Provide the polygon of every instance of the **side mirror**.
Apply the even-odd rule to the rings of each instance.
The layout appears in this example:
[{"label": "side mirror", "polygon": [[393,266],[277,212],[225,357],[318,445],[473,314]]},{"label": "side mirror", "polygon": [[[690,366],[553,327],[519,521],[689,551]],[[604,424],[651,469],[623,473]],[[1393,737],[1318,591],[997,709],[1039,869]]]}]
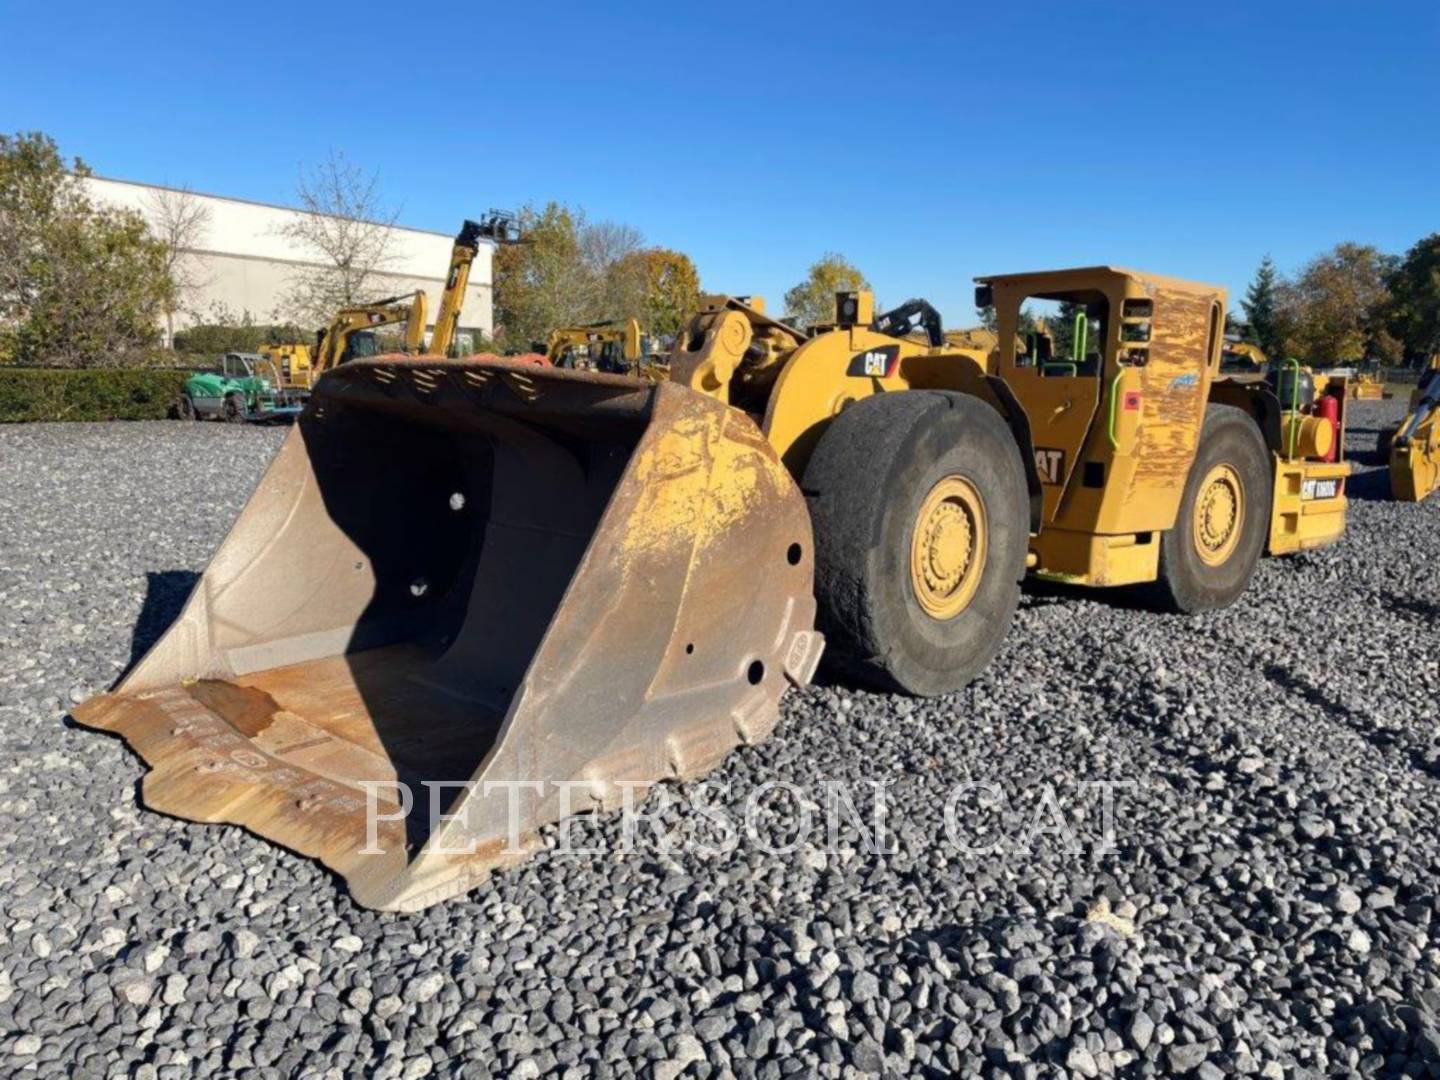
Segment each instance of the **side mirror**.
[{"label": "side mirror", "polygon": [[993,286],[987,284],[981,284],[976,286],[974,295],[976,309],[986,309],[994,306]]}]

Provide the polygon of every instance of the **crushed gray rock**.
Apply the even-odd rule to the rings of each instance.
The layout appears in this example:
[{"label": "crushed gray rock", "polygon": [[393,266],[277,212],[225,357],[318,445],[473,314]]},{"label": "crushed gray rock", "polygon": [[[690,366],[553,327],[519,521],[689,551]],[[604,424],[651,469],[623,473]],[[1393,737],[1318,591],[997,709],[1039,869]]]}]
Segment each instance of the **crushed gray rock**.
[{"label": "crushed gray rock", "polygon": [[[323,868],[238,830],[169,819],[137,807],[138,760],[118,741],[65,724],[68,706],[112,681],[176,611],[283,436],[283,431],[174,423],[0,427],[0,811],[15,823],[0,851],[0,1055],[35,1075],[715,1076],[1012,1074],[1017,1076],[1426,1074],[1440,1058],[1440,972],[1432,937],[1440,920],[1440,744],[1435,727],[1440,590],[1440,498],[1417,506],[1388,502],[1382,473],[1364,459],[1351,483],[1350,537],[1343,546],[1262,563],[1252,590],[1231,610],[1190,618],[1149,610],[1135,598],[1028,585],[1014,631],[991,667],[963,693],[913,701],[828,680],[787,698],[773,738],[733,754],[707,779],[724,787],[717,804],[737,812],[764,782],[884,781],[893,853],[868,853],[850,837],[836,850],[771,854],[746,841],[725,852],[566,857],[551,846],[459,899],[412,916],[359,910]],[[1066,849],[1061,825],[1093,838],[1099,811],[1080,784],[1101,779],[1134,784],[1116,796],[1114,853]],[[1399,400],[1352,405],[1349,449],[1369,454],[1376,428],[1400,415]],[[963,780],[990,782],[1002,800],[960,799],[954,818],[968,851],[944,843],[946,797]],[[579,820],[575,846],[616,843],[618,818]],[[987,855],[988,836],[1018,825],[1030,844]],[[658,823],[682,835],[698,816],[677,799]]]}]

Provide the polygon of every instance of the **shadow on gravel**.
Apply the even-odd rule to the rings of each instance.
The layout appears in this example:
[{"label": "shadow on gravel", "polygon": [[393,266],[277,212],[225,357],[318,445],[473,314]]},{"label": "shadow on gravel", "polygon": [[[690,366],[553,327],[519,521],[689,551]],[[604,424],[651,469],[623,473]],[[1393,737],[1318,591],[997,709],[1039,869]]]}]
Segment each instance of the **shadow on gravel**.
[{"label": "shadow on gravel", "polygon": [[1099,588],[1066,584],[1028,576],[1022,584],[1022,608],[1046,607],[1070,601],[1079,602],[1088,601],[1119,610],[1144,611],[1159,613],[1174,613],[1166,604],[1158,589],[1152,585],[1140,585]]},{"label": "shadow on gravel", "polygon": [[132,631],[130,654],[123,670],[109,689],[113,690],[129,673],[150,648],[169,628],[179,615],[201,575],[191,571],[169,570],[147,573],[146,591],[141,612]]},{"label": "shadow on gravel", "polygon": [[1406,596],[1391,592],[1383,592],[1380,597],[1390,611],[1407,613],[1435,623],[1440,623],[1440,603],[1428,600]]},{"label": "shadow on gravel", "polygon": [[1351,500],[1387,502],[1391,501],[1388,469],[1375,469],[1370,471],[1352,475],[1346,483],[1345,493]]},{"label": "shadow on gravel", "polygon": [[1347,426],[1346,432],[1347,440],[1352,436],[1370,436],[1363,447],[1352,449],[1347,446],[1344,458],[1353,464],[1383,466],[1388,465],[1388,454],[1380,452],[1379,440],[1381,434],[1386,428],[1382,426],[1370,427]]},{"label": "shadow on gravel", "polygon": [[1405,753],[1413,768],[1425,775],[1434,775],[1423,748],[1416,747],[1405,730],[1380,727],[1369,717],[1359,713],[1333,698],[1309,679],[1281,664],[1269,663],[1263,669],[1266,677],[1284,690],[1302,699],[1318,709],[1324,714],[1349,728],[1377,749],[1384,751],[1399,751]]}]

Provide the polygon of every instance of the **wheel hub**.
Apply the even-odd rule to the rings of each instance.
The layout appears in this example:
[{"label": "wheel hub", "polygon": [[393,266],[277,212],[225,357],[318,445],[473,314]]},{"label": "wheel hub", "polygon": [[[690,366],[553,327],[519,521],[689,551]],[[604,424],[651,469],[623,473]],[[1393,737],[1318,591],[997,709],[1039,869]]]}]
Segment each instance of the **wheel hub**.
[{"label": "wheel hub", "polygon": [[974,486],[963,477],[951,476],[940,481],[926,497],[917,516],[911,547],[911,578],[913,591],[922,608],[936,619],[949,619],[963,611],[973,597],[980,580],[987,542],[987,523],[983,501]]},{"label": "wheel hub", "polygon": [[1238,543],[1244,520],[1244,488],[1237,471],[1229,465],[1221,464],[1213,467],[1202,481],[1195,504],[1194,521],[1194,537],[1196,549],[1203,561],[1210,565],[1221,565],[1232,555]]}]

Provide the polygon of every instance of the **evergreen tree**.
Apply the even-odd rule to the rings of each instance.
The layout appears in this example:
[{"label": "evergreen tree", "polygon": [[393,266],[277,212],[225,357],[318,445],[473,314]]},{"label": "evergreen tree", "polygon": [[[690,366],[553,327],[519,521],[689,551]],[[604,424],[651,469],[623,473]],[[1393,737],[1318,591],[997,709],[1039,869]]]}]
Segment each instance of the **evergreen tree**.
[{"label": "evergreen tree", "polygon": [[1253,341],[1273,359],[1279,359],[1283,350],[1283,337],[1278,310],[1278,274],[1272,259],[1267,253],[1263,258],[1241,304]]}]

